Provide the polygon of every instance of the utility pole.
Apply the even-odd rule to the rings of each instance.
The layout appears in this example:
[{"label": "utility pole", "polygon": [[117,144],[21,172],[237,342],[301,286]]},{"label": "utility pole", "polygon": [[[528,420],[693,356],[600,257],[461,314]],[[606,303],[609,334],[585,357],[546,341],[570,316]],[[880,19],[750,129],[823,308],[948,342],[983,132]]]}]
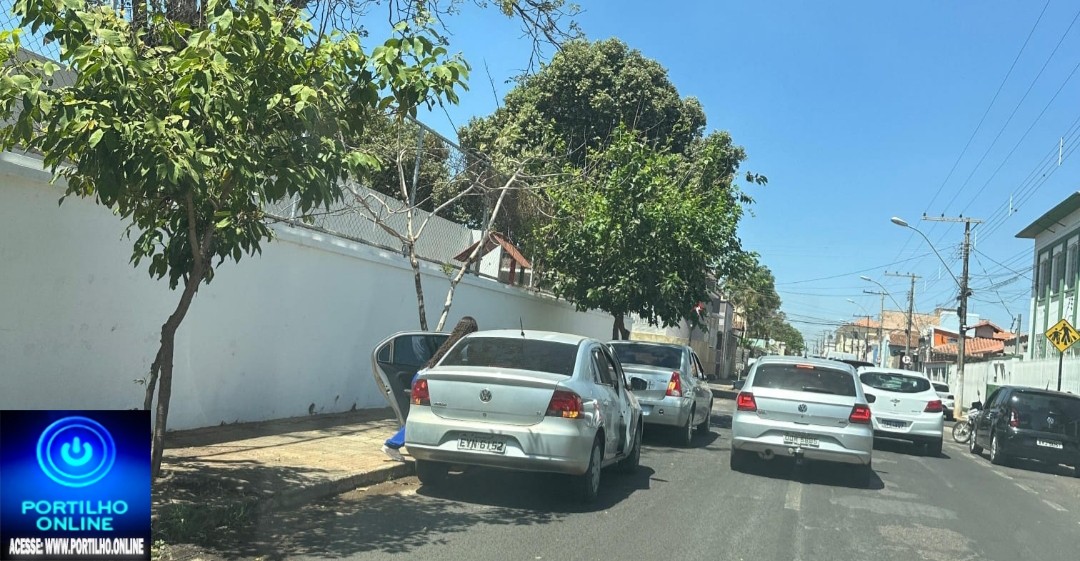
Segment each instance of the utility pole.
[{"label": "utility pole", "polygon": [[903,273],[891,273],[885,272],[886,276],[906,277],[910,277],[911,286],[909,293],[909,297],[905,346],[905,355],[912,362],[909,364],[913,365],[915,361],[910,358],[911,348],[910,344],[913,320],[914,306],[914,297],[916,280],[921,277],[911,273],[901,274]]},{"label": "utility pole", "polygon": [[881,300],[878,333],[879,348],[878,349],[878,363],[879,367],[884,367],[884,353],[883,326],[884,303],[886,294],[884,291],[872,291],[863,289],[863,293],[869,294],[880,295]]},{"label": "utility pole", "polygon": [[954,394],[959,405],[957,411],[963,411],[964,372],[966,345],[967,315],[968,299],[970,295],[969,284],[969,273],[970,235],[971,225],[982,223],[982,220],[963,217],[932,217],[923,215],[923,220],[941,222],[964,223],[964,238],[962,248],[962,274],[959,280],[959,286],[960,290],[958,311],[959,321],[957,371]]}]

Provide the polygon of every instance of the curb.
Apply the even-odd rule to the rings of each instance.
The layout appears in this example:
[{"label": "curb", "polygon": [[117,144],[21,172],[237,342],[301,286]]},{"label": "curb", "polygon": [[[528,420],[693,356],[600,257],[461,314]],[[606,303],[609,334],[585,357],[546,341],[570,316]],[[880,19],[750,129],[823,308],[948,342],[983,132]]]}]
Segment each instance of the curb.
[{"label": "curb", "polygon": [[256,508],[258,512],[263,513],[275,510],[294,508],[306,504],[345,493],[355,489],[409,476],[415,474],[415,466],[414,461],[398,462],[366,472],[361,472],[340,478],[305,486],[291,488],[277,493],[269,498],[258,501]]},{"label": "curb", "polygon": [[718,387],[711,387],[711,390],[714,397],[724,399],[735,400],[737,396],[738,392],[734,390],[717,388]]}]

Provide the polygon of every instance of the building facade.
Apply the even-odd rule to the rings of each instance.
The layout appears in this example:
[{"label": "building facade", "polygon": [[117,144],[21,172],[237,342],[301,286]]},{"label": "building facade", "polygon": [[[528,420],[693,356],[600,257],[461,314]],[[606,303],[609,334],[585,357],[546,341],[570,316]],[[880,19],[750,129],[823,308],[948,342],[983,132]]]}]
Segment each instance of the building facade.
[{"label": "building facade", "polygon": [[[1075,192],[1017,234],[1018,238],[1034,240],[1032,291],[1030,310],[1028,357],[1035,359],[1056,357],[1059,351],[1045,338],[1044,333],[1062,319],[1067,319],[1075,328],[1078,318],[1076,296],[1078,281],[1078,261],[1080,249],[1080,192]],[[1075,356],[1080,352],[1076,344],[1066,352]]]}]

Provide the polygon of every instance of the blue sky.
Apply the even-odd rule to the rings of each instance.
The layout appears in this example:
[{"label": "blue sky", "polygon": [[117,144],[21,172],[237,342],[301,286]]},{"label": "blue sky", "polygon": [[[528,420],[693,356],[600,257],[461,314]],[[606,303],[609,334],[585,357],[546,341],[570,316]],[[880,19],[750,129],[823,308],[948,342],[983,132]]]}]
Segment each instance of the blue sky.
[{"label": "blue sky", "polygon": [[[1065,156],[1080,140],[1074,124],[1080,116],[1080,76],[1071,75],[1080,63],[1080,5],[1062,0],[1014,2],[760,2],[702,1],[665,4],[644,0],[584,0],[578,21],[589,39],[619,38],[665,66],[682,94],[702,100],[711,129],[727,129],[750,154],[744,168],[768,175],[769,186],[750,189],[758,201],[739,229],[746,248],[757,251],[774,273],[785,311],[808,338],[816,339],[830,325],[879,308],[878,297],[862,293],[879,287],[858,278],[865,274],[882,283],[900,304],[906,305],[909,280],[885,275],[886,271],[921,275],[916,287],[916,308],[928,312],[936,306],[955,306],[956,286],[922,238],[889,222],[890,216],[900,216],[927,234],[958,276],[962,226],[919,221],[922,213],[992,219],[977,228],[971,271],[975,292],[970,311],[1006,327],[1020,313],[1027,328],[1033,242],[1015,239],[1015,234],[1078,187],[1076,157],[1056,165],[1059,138],[1066,135]],[[498,102],[487,77],[489,70],[500,96],[511,87],[505,81],[528,63],[529,47],[515,24],[494,11],[465,10],[452,24],[452,50],[460,50],[475,68],[461,105],[423,117],[448,136],[471,116],[490,114]]]}]

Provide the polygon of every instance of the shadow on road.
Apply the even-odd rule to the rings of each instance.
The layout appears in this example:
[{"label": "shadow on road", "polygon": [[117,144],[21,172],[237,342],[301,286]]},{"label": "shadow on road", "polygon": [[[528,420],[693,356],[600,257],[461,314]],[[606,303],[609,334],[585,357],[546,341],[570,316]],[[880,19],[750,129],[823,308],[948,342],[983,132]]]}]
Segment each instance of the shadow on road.
[{"label": "shadow on road", "polygon": [[919,456],[934,459],[947,459],[951,457],[944,451],[938,456],[929,456],[925,445],[914,443],[907,441],[876,437],[874,440],[874,451],[883,451],[912,456]]},{"label": "shadow on road", "polygon": [[884,483],[876,473],[872,475],[869,485],[862,485],[858,480],[857,467],[827,462],[820,462],[808,461],[800,465],[790,458],[775,458],[768,461],[755,457],[742,473],[774,479],[799,482],[807,484],[858,489],[880,490],[885,488]]}]

